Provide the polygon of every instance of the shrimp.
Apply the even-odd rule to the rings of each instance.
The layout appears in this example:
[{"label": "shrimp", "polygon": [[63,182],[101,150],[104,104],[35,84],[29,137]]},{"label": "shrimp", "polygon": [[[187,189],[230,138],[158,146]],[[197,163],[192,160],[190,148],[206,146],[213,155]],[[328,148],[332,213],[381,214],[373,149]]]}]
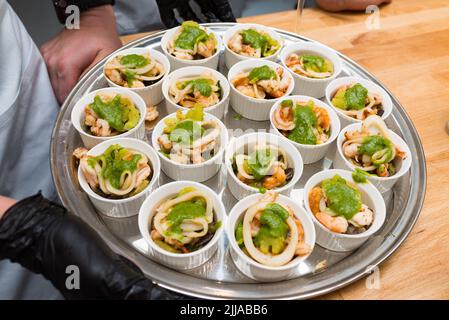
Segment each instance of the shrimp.
[{"label": "shrimp", "polygon": [[320,203],[323,198],[324,198],[324,194],[322,188],[319,187],[315,187],[310,191],[309,196],[309,205],[312,212],[313,213],[315,214],[319,212],[320,210]]},{"label": "shrimp", "polygon": [[313,108],[313,112],[314,112],[317,118],[317,124],[321,127],[326,131],[328,131],[330,128],[330,118],[328,112],[323,108],[318,107],[314,106]]},{"label": "shrimp", "polygon": [[347,231],[348,227],[348,222],[344,217],[340,216],[333,217],[326,213],[322,212],[318,212],[314,215],[320,223],[324,225],[327,229],[336,233],[344,233]]},{"label": "shrimp", "polygon": [[159,115],[159,113],[156,106],[150,105],[151,106],[147,106],[147,113],[145,119],[146,121],[150,121],[150,122],[156,119]]},{"label": "shrimp", "polygon": [[360,145],[361,144],[353,143],[349,143],[343,146],[343,151],[346,157],[351,158],[355,158],[358,153],[358,149]]},{"label": "shrimp", "polygon": [[120,73],[117,69],[107,69],[106,67],[105,71],[105,75],[113,82],[118,85],[123,86],[128,83],[127,82],[123,80]]},{"label": "shrimp", "polygon": [[243,39],[241,35],[237,33],[237,34],[232,37],[229,41],[228,43],[228,47],[233,51],[237,53],[239,53],[243,50],[242,47],[242,43]]},{"label": "shrimp", "polygon": [[370,226],[372,223],[374,219],[374,212],[365,205],[362,205],[362,207],[361,211],[355,214],[349,221],[349,223],[350,223],[356,227],[361,227]]},{"label": "shrimp", "polygon": [[111,135],[111,131],[109,125],[109,123],[105,120],[101,119],[97,119],[96,124],[96,125],[91,127],[90,129],[93,134],[97,136],[104,137],[112,136]]},{"label": "shrimp", "polygon": [[213,40],[210,40],[204,43],[201,42],[198,44],[197,53],[202,56],[206,58],[210,57],[214,54],[215,46],[215,45]]},{"label": "shrimp", "polygon": [[167,134],[165,134],[158,137],[158,142],[161,147],[166,151],[167,151],[171,150],[173,146],[172,143],[169,138]]},{"label": "shrimp", "polygon": [[245,86],[249,85],[249,81],[248,74],[246,73],[240,73],[242,74],[238,74],[232,81],[232,82],[235,87],[241,86]]},{"label": "shrimp", "polygon": [[72,154],[75,158],[80,159],[81,159],[87,156],[88,149],[87,149],[83,147],[79,147],[75,149]]},{"label": "shrimp", "polygon": [[284,184],[287,178],[287,177],[284,170],[279,165],[274,171],[273,175],[264,178],[263,185],[263,187],[270,190],[280,186]]},{"label": "shrimp", "polygon": [[299,56],[296,54],[291,54],[291,55],[287,57],[285,64],[290,68],[296,65],[300,64]]},{"label": "shrimp", "polygon": [[146,166],[139,170],[137,174],[136,182],[136,186],[139,186],[144,180],[150,176],[151,172],[151,168],[147,165]]},{"label": "shrimp", "polygon": [[163,240],[163,236],[155,229],[154,228],[151,232],[151,239],[156,240]]},{"label": "shrimp", "polygon": [[80,166],[84,176],[89,185],[94,189],[96,189],[99,185],[97,173],[94,168],[91,167],[88,163],[88,157],[82,157],[80,161]]}]

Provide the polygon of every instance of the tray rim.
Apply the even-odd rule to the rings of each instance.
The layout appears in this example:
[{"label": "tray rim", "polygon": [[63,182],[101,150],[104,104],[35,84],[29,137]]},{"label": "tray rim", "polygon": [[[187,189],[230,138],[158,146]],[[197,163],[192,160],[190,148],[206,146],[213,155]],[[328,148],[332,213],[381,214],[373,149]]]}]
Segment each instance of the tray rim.
[{"label": "tray rim", "polygon": [[[399,219],[392,229],[393,241],[389,244],[387,249],[372,262],[368,267],[375,267],[382,263],[395,252],[409,235],[419,216],[424,202],[427,184],[427,172],[426,160],[422,143],[417,130],[401,103],[383,83],[363,67],[350,58],[336,50],[320,42],[289,31],[270,27],[279,33],[303,41],[319,43],[324,45],[337,53],[339,57],[365,76],[385,89],[391,97],[395,105],[400,107],[395,109],[408,127],[408,131],[416,146],[416,156],[420,160],[418,165],[419,177],[422,182],[421,196],[416,198],[412,207],[406,206],[404,212],[411,212],[412,214],[399,234],[395,235],[394,232],[400,221]],[[158,267],[163,271],[168,272],[170,276],[177,275],[171,279],[162,279],[152,280],[159,286],[184,294],[200,298],[213,299],[296,299],[313,298],[342,288],[358,280],[369,273],[370,269],[362,268],[341,279],[336,283],[331,282],[316,290],[290,294],[277,294],[272,297],[259,297],[232,296],[228,294],[226,290],[221,289],[221,294],[214,295],[203,291],[192,291],[183,286],[183,281],[177,282],[185,278],[192,278],[199,288],[209,287],[209,291],[216,289],[209,285],[213,282],[218,284],[214,287],[220,287],[220,281],[202,279],[189,275],[180,273],[162,266]],[[163,35],[168,30],[162,30],[132,41],[99,62],[80,79],[62,105],[52,133],[50,152],[50,161],[53,180],[59,197],[64,206],[71,209],[70,200],[65,193],[62,179],[57,175],[56,154],[57,144],[55,143],[57,134],[61,125],[61,120],[73,97],[84,83],[98,72],[108,58],[120,50],[136,46]],[[148,258],[136,251],[130,249],[127,243],[113,234],[105,225],[100,216],[95,216],[89,223],[100,235],[103,239],[114,251],[127,257],[132,260],[146,262]],[[210,27],[227,28],[237,23],[207,23],[202,25]],[[227,286],[233,287],[258,286],[263,284],[226,283]],[[416,183],[412,183],[410,189],[417,188]],[[241,294],[240,290],[230,289],[233,291]],[[145,271],[147,276],[155,277]],[[84,217],[75,212],[79,216],[85,221]]]}]

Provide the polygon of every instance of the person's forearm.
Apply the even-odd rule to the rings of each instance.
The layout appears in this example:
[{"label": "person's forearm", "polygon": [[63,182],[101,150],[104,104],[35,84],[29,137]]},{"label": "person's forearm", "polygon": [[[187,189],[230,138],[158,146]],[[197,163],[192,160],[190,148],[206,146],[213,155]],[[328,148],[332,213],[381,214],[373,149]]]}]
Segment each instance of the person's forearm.
[{"label": "person's forearm", "polygon": [[357,11],[364,10],[370,5],[379,5],[385,3],[390,3],[392,0],[316,0],[317,5],[324,10],[332,12],[337,12],[346,10]]},{"label": "person's forearm", "polygon": [[5,212],[16,203],[16,201],[10,198],[4,197],[5,196],[0,196],[0,222]]}]

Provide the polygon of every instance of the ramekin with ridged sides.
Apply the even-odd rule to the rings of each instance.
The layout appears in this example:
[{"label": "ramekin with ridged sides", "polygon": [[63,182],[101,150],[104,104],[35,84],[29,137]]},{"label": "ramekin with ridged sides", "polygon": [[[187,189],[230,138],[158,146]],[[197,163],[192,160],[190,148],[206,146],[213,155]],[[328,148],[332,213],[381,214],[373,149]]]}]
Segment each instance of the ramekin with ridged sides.
[{"label": "ramekin with ridged sides", "polygon": [[288,164],[292,164],[293,172],[293,176],[289,182],[282,187],[273,189],[273,191],[289,196],[296,183],[298,182],[303,172],[303,161],[301,155],[298,151],[292,144],[276,135],[269,133],[258,132],[245,134],[237,138],[232,138],[225,152],[225,162],[227,173],[227,184],[230,191],[236,199],[240,200],[249,195],[261,192],[257,188],[249,186],[238,179],[232,168],[232,159],[237,152],[246,152],[252,148],[258,143],[266,142],[268,144],[279,146],[286,154]]},{"label": "ramekin with ridged sides", "polygon": [[[226,232],[230,245],[230,253],[233,260],[238,269],[248,277],[261,282],[272,282],[284,280],[296,275],[300,264],[308,258],[312,251],[307,255],[295,258],[284,266],[274,267],[263,265],[246,255],[238,245],[235,238],[235,233],[237,224],[242,221],[246,210],[253,205],[263,200],[265,195],[261,194],[253,194],[241,200],[231,209],[226,226]],[[293,211],[297,219],[299,219],[304,230],[304,235],[305,243],[313,250],[316,238],[315,229],[311,218],[299,204],[288,197],[283,195],[278,195],[277,201],[282,205],[290,207]]]},{"label": "ramekin with ridged sides", "polygon": [[[141,97],[134,92],[124,88],[103,88],[91,92],[83,96],[74,106],[71,113],[71,120],[72,124],[79,133],[85,147],[89,149],[104,141],[107,141],[113,139],[125,137],[134,138],[142,140],[145,138],[145,122],[146,112],[147,112],[145,103]],[[130,130],[118,135],[106,137],[94,136],[84,129],[85,108],[94,101],[95,96],[100,93],[103,93],[107,95],[120,95],[130,98],[140,113],[140,119],[136,126]]]},{"label": "ramekin with ridged sides", "polygon": [[280,51],[281,51],[284,41],[283,39],[277,32],[270,28],[262,25],[256,24],[238,24],[226,30],[223,36],[223,44],[225,48],[224,53],[224,57],[227,68],[231,68],[234,64],[238,63],[238,62],[254,58],[238,54],[230,49],[228,43],[231,38],[237,33],[244,30],[250,29],[254,29],[258,31],[262,31],[266,32],[274,39],[280,43],[280,48],[276,52],[269,56],[257,59],[264,60],[276,61]]},{"label": "ramekin with ridged sides", "polygon": [[162,88],[162,92],[165,98],[167,111],[169,113],[175,112],[179,109],[185,111],[190,109],[175,103],[171,98],[169,93],[169,89],[173,82],[182,78],[187,78],[201,75],[205,73],[210,73],[217,79],[221,90],[221,94],[220,101],[215,105],[204,108],[204,111],[213,115],[220,119],[223,118],[229,104],[230,87],[226,78],[219,72],[210,68],[200,66],[190,67],[181,68],[169,74],[167,78],[163,80]]},{"label": "ramekin with ridged sides", "polygon": [[[270,119],[270,110],[274,103],[291,94],[294,87],[294,81],[290,72],[284,67],[274,62],[267,60],[251,59],[249,60],[241,61],[234,65],[228,72],[228,79],[231,90],[230,95],[230,99],[231,107],[239,114],[245,118],[257,121],[265,121]],[[248,72],[254,68],[264,66],[266,65],[274,69],[281,68],[283,69],[282,79],[289,81],[289,85],[284,95],[281,97],[273,99],[260,99],[249,97],[238,91],[232,83],[232,80],[239,74],[243,72]]]},{"label": "ramekin with ridged sides", "polygon": [[[322,159],[326,154],[334,141],[337,137],[340,131],[340,122],[338,117],[334,110],[322,101],[311,97],[306,96],[294,95],[285,98],[275,103],[272,108],[270,114],[270,120],[271,126],[276,134],[280,136],[283,139],[293,144],[301,154],[304,164],[308,164],[316,162]],[[330,134],[329,139],[325,143],[317,145],[307,145],[298,143],[289,139],[280,132],[275,126],[274,121],[275,112],[281,107],[281,103],[286,100],[293,100],[294,104],[297,102],[304,103],[304,104],[311,100],[319,107],[325,109],[328,113],[330,120]]]},{"label": "ramekin with ridged sides", "polygon": [[222,45],[222,40],[220,36],[215,32],[206,27],[200,25],[208,34],[213,33],[217,41],[216,52],[211,56],[207,58],[195,60],[181,59],[174,56],[168,52],[167,47],[168,42],[171,40],[177,31],[181,26],[176,27],[166,31],[161,40],[161,46],[162,50],[168,59],[170,63],[172,70],[190,66],[201,66],[210,68],[217,69],[219,60],[220,53]]},{"label": "ramekin with ridged sides", "polygon": [[[401,137],[391,130],[388,130],[393,143],[403,152],[405,152],[406,156],[405,159],[399,160],[399,163],[395,167],[400,169],[393,175],[388,177],[382,177],[370,175],[367,177],[381,193],[384,193],[392,189],[392,188],[397,181],[408,172],[411,166],[412,159],[409,147]],[[360,131],[362,126],[362,123],[355,123],[344,128],[340,133],[337,139],[337,149],[333,161],[333,167],[339,169],[343,169],[352,171],[355,170],[356,166],[348,160],[344,154],[342,146],[346,139],[345,134],[349,132]]]},{"label": "ramekin with ridged sides", "polygon": [[[199,183],[188,181],[177,181],[163,185],[152,193],[144,202],[141,207],[139,212],[138,223],[141,234],[148,245],[148,253],[153,259],[164,265],[177,270],[185,270],[197,267],[209,260],[214,254],[218,248],[220,238],[222,237],[223,231],[225,225],[226,213],[224,206],[218,195],[208,187]],[[193,187],[209,196],[212,201],[214,209],[214,213],[216,221],[222,221],[222,225],[215,233],[212,239],[202,248],[196,251],[188,253],[175,253],[169,252],[159,247],[151,238],[150,232],[154,216],[157,208],[164,200],[168,200],[171,196],[175,195],[182,189],[187,187]]]},{"label": "ramekin with ridged sides", "polygon": [[336,107],[332,104],[332,100],[339,88],[343,86],[352,84],[359,83],[369,91],[367,92],[371,92],[379,94],[382,98],[383,113],[380,117],[384,120],[388,119],[392,112],[393,106],[391,98],[389,94],[382,88],[378,85],[368,80],[356,77],[343,77],[335,79],[329,83],[326,89],[325,102],[333,108],[336,112],[340,119],[342,129],[343,128],[354,123],[361,123],[362,121],[349,116],[343,113],[342,110]]},{"label": "ramekin with ridged sides", "polygon": [[221,168],[223,160],[223,154],[228,142],[228,133],[224,124],[216,117],[211,114],[205,113],[204,117],[204,121],[212,120],[217,122],[220,128],[219,143],[219,148],[213,157],[202,163],[196,164],[180,164],[168,158],[160,152],[161,149],[158,142],[158,138],[163,134],[163,130],[166,125],[165,122],[166,119],[176,117],[175,112],[163,118],[154,128],[152,134],[152,145],[159,155],[161,162],[162,171],[169,177],[174,180],[184,180],[202,182],[212,178]]},{"label": "ramekin with ridged sides", "polygon": [[80,167],[78,167],[78,180],[81,187],[87,194],[94,207],[101,213],[107,216],[115,218],[123,218],[133,216],[138,214],[140,207],[146,198],[152,191],[158,183],[161,167],[159,157],[153,148],[145,142],[137,139],[129,138],[116,138],[110,140],[104,141],[88,151],[87,155],[96,156],[103,154],[109,146],[117,144],[123,147],[139,151],[146,155],[151,165],[152,174],[150,182],[142,191],[132,197],[121,199],[109,199],[101,196],[91,189],[84,176]]},{"label": "ramekin with ridged sides", "polygon": [[[378,231],[384,224],[386,217],[386,208],[384,200],[380,193],[371,182],[363,183],[356,183],[352,177],[352,172],[346,170],[333,169],[321,171],[315,174],[306,182],[304,189],[304,205],[307,212],[314,222],[317,237],[316,242],[321,246],[332,251],[343,252],[355,250],[359,247]],[[361,193],[362,203],[368,206],[374,213],[374,221],[368,230],[362,233],[353,235],[336,233],[329,230],[318,221],[310,208],[308,195],[313,188],[321,183],[323,180],[332,178],[337,174],[350,183],[357,186]]]},{"label": "ramekin with ridged sides", "polygon": [[[141,55],[145,54],[149,54],[151,58],[162,64],[164,68],[164,74],[158,81],[153,84],[146,86],[142,88],[126,88],[138,94],[145,102],[147,106],[155,105],[160,103],[164,99],[162,93],[162,85],[163,79],[167,77],[170,72],[170,64],[166,56],[159,51],[149,48],[130,48],[128,49],[122,50],[113,55],[106,63],[105,66],[114,58],[119,55],[139,54]],[[105,72],[105,68],[103,68],[103,72],[109,86],[112,87],[125,88],[117,84],[112,81],[106,76]]]},{"label": "ramekin with ridged sides", "polygon": [[[327,85],[341,73],[342,69],[342,62],[338,55],[332,50],[320,44],[309,42],[296,42],[284,47],[280,54],[280,59],[283,66],[289,70],[295,81],[295,86],[292,94],[310,96],[316,98],[320,98],[325,96],[325,92]],[[331,76],[327,78],[317,79],[319,78],[310,78],[296,73],[286,66],[286,60],[291,53],[308,54],[312,54],[320,56],[330,61],[333,65],[334,70]]]}]

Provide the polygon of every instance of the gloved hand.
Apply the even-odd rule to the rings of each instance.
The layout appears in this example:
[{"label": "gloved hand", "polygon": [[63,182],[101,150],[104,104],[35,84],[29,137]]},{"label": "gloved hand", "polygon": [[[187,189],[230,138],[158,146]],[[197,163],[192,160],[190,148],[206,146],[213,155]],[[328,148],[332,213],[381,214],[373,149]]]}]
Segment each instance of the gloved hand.
[{"label": "gloved hand", "polygon": [[213,22],[237,22],[233,14],[230,6],[228,0],[196,0],[194,1],[199,7],[203,16],[197,14],[189,4],[189,0],[156,0],[162,21],[167,28],[171,28],[178,25],[183,21],[177,21],[175,15],[175,10],[177,11],[181,19],[186,20],[193,20],[200,23]]},{"label": "gloved hand", "polygon": [[[112,252],[95,231],[66,209],[47,200],[40,193],[15,204],[8,210],[0,221],[0,259],[9,259],[13,262],[17,262],[32,271],[43,275],[68,299],[176,299],[181,297],[155,285],[143,276],[139,269],[129,261]],[[66,267],[73,264],[79,268],[80,282],[80,288],[69,290],[66,286]]]}]

